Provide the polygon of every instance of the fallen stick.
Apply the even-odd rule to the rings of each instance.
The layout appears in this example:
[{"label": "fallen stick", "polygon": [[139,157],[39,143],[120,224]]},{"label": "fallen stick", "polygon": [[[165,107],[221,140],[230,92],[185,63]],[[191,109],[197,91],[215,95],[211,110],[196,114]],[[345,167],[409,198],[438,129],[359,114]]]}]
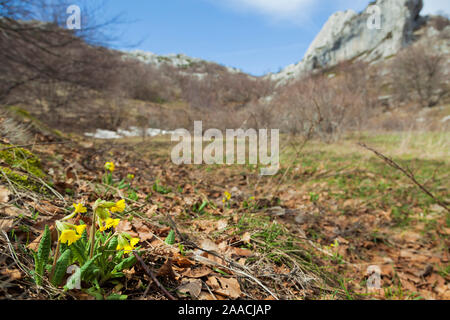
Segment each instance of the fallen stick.
[{"label": "fallen stick", "polygon": [[158,280],[154,274],[150,269],[145,263],[141,257],[135,252],[133,252],[133,253],[136,258],[140,263],[144,270],[147,275],[149,275],[152,279],[163,292],[169,300],[178,300],[173,296],[172,296]]},{"label": "fallen stick", "polygon": [[405,169],[398,164],[393,160],[387,157],[376,150],[372,148],[369,147],[363,143],[358,143],[358,145],[372,152],[377,156],[384,161],[390,166],[398,170],[404,174],[426,194],[432,198],[435,202],[443,208],[450,212],[450,208],[444,203],[441,201],[420,183],[417,181],[414,175],[409,169]]}]

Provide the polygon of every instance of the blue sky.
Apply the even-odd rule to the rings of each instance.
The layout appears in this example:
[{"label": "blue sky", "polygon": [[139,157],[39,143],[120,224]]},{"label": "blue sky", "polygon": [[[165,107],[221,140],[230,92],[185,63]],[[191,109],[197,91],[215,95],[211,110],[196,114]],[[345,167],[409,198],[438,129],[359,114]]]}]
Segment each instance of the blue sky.
[{"label": "blue sky", "polygon": [[[158,54],[183,53],[187,55],[217,62],[221,64],[239,68],[246,72],[256,75],[262,75],[269,72],[275,72],[288,65],[300,61],[310,44],[330,15],[339,10],[351,9],[361,12],[367,5],[369,0],[134,0],[130,1],[116,0],[108,0],[106,15],[120,13],[129,23],[115,26],[114,33],[119,35],[117,44],[119,48],[128,50],[137,49],[154,52]],[[441,10],[447,14],[450,12],[450,0],[425,0],[425,13],[434,13]],[[126,47],[131,44],[135,46]]]}]

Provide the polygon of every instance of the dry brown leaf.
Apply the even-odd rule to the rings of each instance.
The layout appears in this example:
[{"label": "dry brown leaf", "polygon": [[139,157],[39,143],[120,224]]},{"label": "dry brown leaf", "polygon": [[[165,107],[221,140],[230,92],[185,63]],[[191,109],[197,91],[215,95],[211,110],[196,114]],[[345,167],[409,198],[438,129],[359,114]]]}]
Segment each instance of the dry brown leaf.
[{"label": "dry brown leaf", "polygon": [[181,296],[188,294],[192,297],[196,299],[200,296],[202,287],[202,282],[199,278],[195,280],[189,281],[183,284],[179,287],[178,286],[177,293],[180,297]]},{"label": "dry brown leaf", "polygon": [[5,218],[7,219],[0,219],[0,230],[1,230],[5,232],[9,232],[13,226],[13,219]]},{"label": "dry brown leaf", "polygon": [[156,205],[152,205],[147,211],[146,214],[147,216],[151,216],[155,213],[158,208],[159,207],[155,204]]},{"label": "dry brown leaf", "polygon": [[53,215],[63,213],[63,210],[60,208],[46,201],[40,201],[42,202],[38,203],[35,202],[31,204],[34,209],[42,214]]},{"label": "dry brown leaf", "polygon": [[201,295],[197,298],[200,300],[215,300],[217,299],[208,292],[204,291],[203,291],[199,294]]},{"label": "dry brown leaf", "polygon": [[167,259],[167,260],[164,264],[158,271],[157,276],[161,276],[170,278],[171,279],[175,279],[176,277],[176,276],[172,268],[172,263],[171,259]]},{"label": "dry brown leaf", "polygon": [[251,250],[243,248],[238,248],[234,247],[233,250],[236,255],[243,257],[248,257],[253,255],[253,252]]},{"label": "dry brown leaf", "polygon": [[0,271],[0,272],[2,275],[9,276],[11,280],[18,280],[22,278],[22,274],[21,274],[20,270],[16,269],[11,269],[7,268]]},{"label": "dry brown leaf", "polygon": [[133,226],[137,232],[140,239],[142,241],[152,240],[154,236],[152,230],[141,221],[139,219],[135,219],[134,221],[133,219]]},{"label": "dry brown leaf", "polygon": [[388,264],[387,265],[383,265],[381,268],[381,274],[384,276],[393,277],[394,273],[394,267],[392,265]]},{"label": "dry brown leaf", "polygon": [[4,208],[4,213],[9,217],[14,217],[27,216],[27,217],[31,216],[30,212],[28,211],[23,210],[13,206],[8,206]]},{"label": "dry brown leaf", "polygon": [[250,243],[251,240],[251,236],[249,232],[245,232],[242,237],[242,241],[245,243]]},{"label": "dry brown leaf", "polygon": [[216,243],[208,239],[205,239],[201,241],[199,246],[203,249],[206,250],[210,251],[214,251],[218,252],[219,250],[219,249]]},{"label": "dry brown leaf", "polygon": [[220,231],[226,229],[228,226],[228,221],[226,219],[222,219],[222,220],[217,221],[217,230]]},{"label": "dry brown leaf", "polygon": [[0,203],[5,203],[9,201],[9,199],[10,191],[6,188],[4,186],[0,186]]},{"label": "dry brown leaf", "polygon": [[190,268],[186,270],[182,273],[182,275],[190,278],[201,278],[208,275],[212,273],[212,270],[209,268],[205,266],[203,266],[193,269]]},{"label": "dry brown leaf", "polygon": [[407,250],[405,249],[400,251],[400,257],[404,258],[408,258],[411,259],[415,257],[416,255],[411,250]]},{"label": "dry brown leaf", "polygon": [[228,297],[232,299],[236,299],[240,297],[241,293],[240,286],[237,280],[233,278],[231,278],[217,277],[213,276],[208,278],[207,284],[211,287],[212,291],[218,294]]},{"label": "dry brown leaf", "polygon": [[186,257],[178,256],[173,258],[172,263],[178,266],[183,268],[187,268],[194,265],[195,263],[187,258]]},{"label": "dry brown leaf", "polygon": [[200,231],[202,231],[207,234],[212,232],[216,230],[217,226],[215,222],[214,221],[206,220],[195,220],[193,223],[196,228]]},{"label": "dry brown leaf", "polygon": [[129,234],[130,236],[134,237],[138,237],[138,234],[134,231],[132,229],[132,225],[129,221],[125,220],[121,220],[117,226],[116,229],[117,232],[125,232]]}]

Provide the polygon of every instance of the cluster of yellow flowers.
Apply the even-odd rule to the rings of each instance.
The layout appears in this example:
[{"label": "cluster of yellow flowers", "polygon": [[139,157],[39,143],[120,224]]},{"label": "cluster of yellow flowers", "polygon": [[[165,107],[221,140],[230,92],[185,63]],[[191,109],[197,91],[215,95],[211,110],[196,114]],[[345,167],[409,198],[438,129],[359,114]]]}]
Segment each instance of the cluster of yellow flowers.
[{"label": "cluster of yellow flowers", "polygon": [[224,194],[224,198],[222,200],[223,203],[230,201],[232,194],[227,191],[225,191]]},{"label": "cluster of yellow flowers", "polygon": [[[91,234],[92,244],[95,233],[95,227],[98,226],[98,230],[102,232],[118,226],[120,219],[115,219],[111,217],[111,213],[121,213],[125,211],[126,205],[124,198],[116,202],[111,202],[98,199],[94,204],[92,208],[93,212],[93,234]],[[81,238],[83,233],[86,229],[86,225],[75,225],[67,222],[67,220],[71,219],[79,213],[87,213],[87,208],[81,203],[73,203],[74,210],[71,214],[56,222],[57,230],[61,233],[58,240],[62,243],[66,243],[70,246]],[[140,240],[139,238],[133,238],[125,232],[119,233],[115,233],[118,238],[117,250],[124,250],[125,254],[131,252]],[[115,166],[113,162],[106,162],[104,166],[105,170],[111,173],[115,170]],[[127,175],[130,180],[134,179],[134,175]]]},{"label": "cluster of yellow flowers", "polygon": [[105,170],[110,171],[111,173],[115,170],[115,166],[113,162],[106,162],[104,166]]},{"label": "cluster of yellow flowers", "polygon": [[118,237],[118,244],[116,248],[117,251],[124,249],[124,253],[128,253],[132,251],[133,250],[135,246],[140,240],[139,238],[132,238],[129,234],[125,233],[121,233]]},{"label": "cluster of yellow flowers", "polygon": [[[113,219],[110,212],[118,212],[120,213],[124,211],[126,207],[125,200],[123,199],[116,202],[108,202],[98,199],[94,205],[94,213],[96,216],[99,229],[102,232],[111,228],[116,228],[120,221],[120,219]],[[87,225],[76,225],[65,222],[79,213],[87,213],[87,208],[81,203],[74,203],[73,206],[75,209],[71,214],[56,222],[56,226],[59,232],[61,232],[59,239],[60,243],[67,243],[69,246],[80,239]],[[139,238],[132,238],[126,233],[118,233],[118,244],[116,250],[124,250],[125,254],[131,252],[140,240]]]}]

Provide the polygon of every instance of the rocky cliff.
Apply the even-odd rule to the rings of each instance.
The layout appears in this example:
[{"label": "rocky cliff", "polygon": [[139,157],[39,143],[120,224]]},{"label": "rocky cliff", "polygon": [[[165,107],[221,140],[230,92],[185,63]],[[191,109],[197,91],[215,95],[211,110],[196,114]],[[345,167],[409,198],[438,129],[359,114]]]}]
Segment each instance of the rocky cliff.
[{"label": "rocky cliff", "polygon": [[372,2],[363,12],[358,14],[352,10],[336,13],[331,16],[310,46],[301,62],[287,67],[279,73],[268,75],[274,80],[283,83],[289,80],[301,77],[314,69],[330,67],[346,60],[359,59],[366,61],[374,61],[394,55],[412,40],[414,31],[421,21],[419,14],[423,6],[423,0],[380,0]]}]

